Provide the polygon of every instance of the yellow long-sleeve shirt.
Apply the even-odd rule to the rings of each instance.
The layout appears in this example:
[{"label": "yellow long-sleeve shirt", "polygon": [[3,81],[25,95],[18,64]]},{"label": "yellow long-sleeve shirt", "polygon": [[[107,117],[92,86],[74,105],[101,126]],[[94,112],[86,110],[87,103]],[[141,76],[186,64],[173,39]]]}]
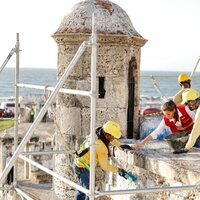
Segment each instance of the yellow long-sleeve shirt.
[{"label": "yellow long-sleeve shirt", "polygon": [[[100,139],[96,140],[95,155],[95,160],[96,164],[99,164],[102,169],[108,171],[114,172],[118,172],[118,168],[115,166],[109,164],[108,159],[108,150],[104,143],[100,140],[98,140]],[[88,151],[83,157],[82,155],[82,159],[89,165],[90,161],[90,151]],[[78,166],[76,167],[85,168],[83,164],[77,158],[75,164]],[[121,144],[116,140],[114,140],[110,143],[113,145],[117,147],[120,147]]]},{"label": "yellow long-sleeve shirt", "polygon": [[185,148],[189,150],[189,149],[193,147],[197,139],[200,135],[200,106],[199,106],[196,113],[194,123],[193,128],[191,132],[190,136]]},{"label": "yellow long-sleeve shirt", "polygon": [[176,105],[181,105],[182,99],[182,95],[185,90],[186,89],[181,89],[178,93],[174,95],[173,100]]}]

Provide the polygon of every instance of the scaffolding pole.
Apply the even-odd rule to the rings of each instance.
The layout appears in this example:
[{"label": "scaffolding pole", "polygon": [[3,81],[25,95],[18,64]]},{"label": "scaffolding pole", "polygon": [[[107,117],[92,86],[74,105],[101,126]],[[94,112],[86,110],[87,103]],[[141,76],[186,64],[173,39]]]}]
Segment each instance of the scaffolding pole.
[{"label": "scaffolding pole", "polygon": [[[17,85],[17,86],[23,88],[27,88],[39,90],[53,91],[56,88],[52,87],[48,86],[49,87],[38,85],[26,84],[20,83],[18,84]],[[59,92],[62,93],[72,94],[84,96],[88,96],[90,95],[90,91],[75,90],[71,89],[60,88]]]},{"label": "scaffolding pole", "polygon": [[93,13],[92,18],[92,34],[91,39],[92,47],[91,66],[91,107],[90,134],[91,139],[90,142],[90,182],[89,186],[90,192],[90,200],[94,200],[95,198],[95,133],[96,115],[96,69],[97,51],[97,39],[96,32],[95,13]]},{"label": "scaffolding pole", "polygon": [[27,194],[17,187],[13,188],[15,189],[17,193],[20,193],[18,194],[27,200],[34,200],[34,199],[27,195]]},{"label": "scaffolding pole", "polygon": [[[18,119],[19,109],[18,111],[19,97],[19,89],[17,85],[19,81],[19,53],[20,49],[19,38],[19,33],[17,33],[16,36],[16,43],[15,47],[16,55],[16,61],[15,78],[15,117],[14,134],[14,148],[15,152],[18,146],[18,123],[19,125]],[[17,166],[17,162],[15,162],[14,167],[14,176],[13,181],[16,186],[17,183],[17,171],[18,173]]]},{"label": "scaffolding pole", "polygon": [[8,164],[4,169],[0,176],[0,184],[4,180],[14,164],[16,162],[17,158],[22,151],[24,147],[29,140],[35,129],[38,125],[42,119],[45,113],[47,112],[48,108],[51,104],[62,86],[63,85],[66,78],[70,73],[75,65],[76,64],[83,53],[87,46],[88,42],[84,41],[79,48],[76,54],[65,71],[56,85],[55,89],[54,90],[49,97],[39,113],[33,123],[30,127],[20,144],[14,153]]},{"label": "scaffolding pole", "polygon": [[2,64],[0,68],[0,72],[3,70],[10,59],[15,52],[17,50],[14,48],[12,48],[7,57],[3,64]]},{"label": "scaffolding pole", "polygon": [[148,188],[138,189],[126,190],[122,190],[106,191],[99,191],[99,194],[96,195],[96,197],[104,196],[119,195],[129,195],[133,194],[148,193],[165,192],[170,192],[190,190],[195,190],[199,191],[199,189],[200,189],[198,185],[191,185],[187,186],[179,186],[163,187],[156,187]]},{"label": "scaffolding pole", "polygon": [[19,154],[19,158],[23,160],[40,169],[45,172],[62,181],[72,187],[86,194],[87,195],[89,194],[89,190],[77,184],[72,181],[71,181],[68,179],[67,179],[60,175],[47,168],[40,164],[24,156],[20,155]]},{"label": "scaffolding pole", "polygon": [[152,82],[153,85],[159,94],[160,94],[161,98],[164,102],[168,101],[167,97],[164,95],[156,81],[156,80],[154,76],[151,76],[150,78]]},{"label": "scaffolding pole", "polygon": [[199,57],[193,70],[190,75],[191,80],[192,79],[195,72],[199,63],[200,59],[200,57]]},{"label": "scaffolding pole", "polygon": [[25,152],[21,152],[21,155],[43,155],[58,154],[73,154],[76,152],[72,150],[73,151],[67,150],[57,150],[55,151],[39,151]]}]

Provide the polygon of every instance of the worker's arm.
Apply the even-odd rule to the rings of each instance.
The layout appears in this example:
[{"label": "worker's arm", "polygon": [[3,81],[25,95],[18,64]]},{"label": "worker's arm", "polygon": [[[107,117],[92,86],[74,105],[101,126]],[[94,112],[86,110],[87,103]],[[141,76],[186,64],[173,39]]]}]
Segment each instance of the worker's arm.
[{"label": "worker's arm", "polygon": [[162,119],[162,120],[157,128],[149,135],[140,142],[134,145],[133,148],[137,149],[135,150],[140,150],[143,145],[147,142],[153,139],[156,139],[157,138],[159,134],[161,134],[164,129],[166,125],[165,124],[164,119]]},{"label": "worker's arm", "polygon": [[108,150],[104,143],[102,142],[98,142],[98,144],[96,148],[97,159],[100,166],[103,170],[108,171],[114,172],[118,172],[118,168],[115,166],[109,164],[108,157]]},{"label": "worker's arm", "polygon": [[119,148],[121,145],[121,144],[118,140],[114,139],[112,142],[110,142],[112,145]]},{"label": "worker's arm", "polygon": [[200,135],[200,107],[199,107],[196,114],[194,122],[193,128],[190,135],[189,139],[186,145],[186,149],[188,150],[192,148],[194,145],[196,141]]},{"label": "worker's arm", "polygon": [[182,93],[185,91],[183,89],[181,90],[176,94],[174,95],[173,100],[176,105],[181,105],[182,99]]},{"label": "worker's arm", "polygon": [[115,139],[111,142],[110,143],[114,146],[120,148],[124,151],[126,151],[133,150],[131,146],[127,144],[122,144],[117,140]]}]

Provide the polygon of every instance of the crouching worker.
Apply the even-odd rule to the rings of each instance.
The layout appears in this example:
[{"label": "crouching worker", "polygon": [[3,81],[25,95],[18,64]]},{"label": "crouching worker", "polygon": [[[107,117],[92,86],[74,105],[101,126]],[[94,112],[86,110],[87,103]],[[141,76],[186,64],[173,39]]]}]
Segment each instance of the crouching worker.
[{"label": "crouching worker", "polygon": [[[119,148],[126,149],[130,149],[132,148],[128,145],[122,145],[115,139],[119,139],[121,136],[121,132],[119,124],[113,121],[109,121],[102,126],[104,127],[100,127],[96,129],[96,134],[97,136],[95,150],[95,160],[96,164],[99,164],[102,169],[106,171],[110,171],[116,173],[117,173],[127,179],[126,177],[127,173],[125,170],[109,164],[109,159],[108,161],[109,153],[109,144],[111,144]],[[86,140],[82,143],[80,151],[77,154],[77,158],[75,159],[74,170],[77,175],[78,179],[80,185],[88,189],[89,189],[90,161],[90,152],[89,145],[86,138]],[[75,200],[89,200],[89,197],[87,196],[83,193],[79,191],[78,191],[76,195]]]},{"label": "crouching worker", "polygon": [[190,150],[191,150],[193,146],[200,148],[200,96],[199,92],[193,89],[187,89],[183,94],[183,99],[182,104],[186,104],[190,109],[191,110],[197,110],[196,113],[193,127],[187,143],[185,147],[186,148],[180,149],[181,150],[177,153],[186,153]]},{"label": "crouching worker", "polygon": [[136,150],[140,150],[145,143],[153,139],[156,139],[158,135],[162,133],[166,127],[169,130],[170,134],[174,134],[179,133],[182,131],[191,131],[193,127],[193,122],[195,117],[195,113],[187,106],[176,106],[176,104],[171,100],[166,102],[162,105],[162,109],[164,116],[162,120],[156,129],[149,135],[141,141],[133,146]]}]

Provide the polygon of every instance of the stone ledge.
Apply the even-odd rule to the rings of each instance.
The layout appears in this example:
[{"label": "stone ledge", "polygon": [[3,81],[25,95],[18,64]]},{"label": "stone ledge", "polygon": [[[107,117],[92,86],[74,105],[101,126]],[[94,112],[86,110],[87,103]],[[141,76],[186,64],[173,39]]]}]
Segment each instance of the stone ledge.
[{"label": "stone ledge", "polygon": [[[158,141],[154,140],[145,145],[141,151],[139,152],[134,151],[133,153],[129,152],[124,152],[118,149],[115,150],[115,157],[126,167],[130,168],[135,166],[146,170],[151,172],[164,178],[174,180],[183,184],[184,185],[197,184],[200,180],[200,150],[196,149],[186,154],[173,154],[171,149],[165,141]],[[125,141],[129,144],[133,144],[137,141],[133,140]]]}]

